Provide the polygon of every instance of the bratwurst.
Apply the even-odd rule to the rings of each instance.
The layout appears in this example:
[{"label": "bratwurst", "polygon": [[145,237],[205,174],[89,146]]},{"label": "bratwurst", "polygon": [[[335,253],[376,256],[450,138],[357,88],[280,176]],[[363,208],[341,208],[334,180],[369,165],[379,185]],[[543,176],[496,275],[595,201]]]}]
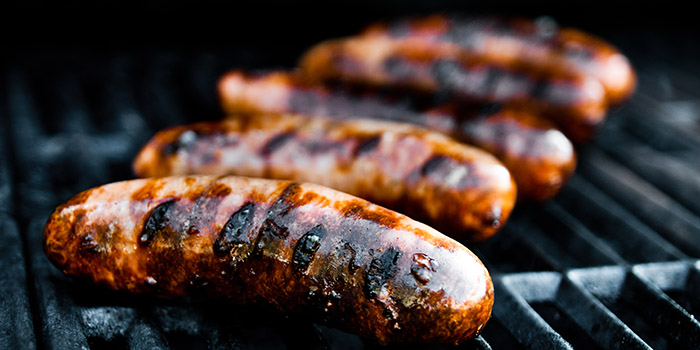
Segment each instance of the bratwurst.
[{"label": "bratwurst", "polygon": [[452,103],[435,104],[431,102],[425,103],[409,98],[394,99],[374,91],[356,92],[338,88],[308,84],[294,71],[276,71],[265,73],[250,73],[242,71],[230,71],[219,80],[218,89],[222,107],[226,114],[297,113],[311,117],[321,116],[336,119],[350,119],[367,118],[411,123],[447,134],[458,141],[468,143],[491,153],[504,163],[513,176],[517,185],[519,199],[545,201],[555,196],[573,173],[576,166],[576,154],[572,143],[546,119],[524,110],[499,105],[458,106]]},{"label": "bratwurst", "polygon": [[585,141],[591,137],[596,127],[603,121],[607,111],[607,103],[604,89],[599,81],[591,76],[570,70],[544,70],[496,61],[490,58],[472,55],[455,45],[436,45],[432,42],[400,40],[384,36],[361,36],[327,41],[317,45],[308,51],[300,61],[300,68],[306,79],[321,83],[337,81],[366,86],[403,89],[426,94],[446,93],[459,100],[471,103],[506,103],[528,109],[532,112],[546,116],[558,124],[567,135],[576,141]]},{"label": "bratwurst", "polygon": [[493,303],[493,288],[489,274],[477,257],[465,247],[435,230],[405,216],[355,197],[314,184],[235,177],[218,178],[202,176],[143,179],[110,184],[82,192],[57,208],[48,220],[44,232],[44,249],[50,260],[64,273],[116,290],[174,298],[198,295],[244,304],[257,303],[269,304],[286,313],[311,313],[321,320],[382,342],[458,343],[478,333],[490,316]]},{"label": "bratwurst", "polygon": [[529,69],[551,71],[576,71],[593,77],[600,81],[605,91],[609,104],[616,105],[630,97],[636,87],[636,75],[628,59],[613,46],[602,39],[573,28],[561,28],[552,20],[545,17],[534,20],[515,18],[503,18],[492,16],[473,16],[437,14],[423,17],[405,18],[389,22],[377,22],[367,28],[361,35],[390,37],[398,40],[430,42],[436,45],[454,45],[471,55],[483,57],[496,62],[502,62],[513,67],[521,66]]},{"label": "bratwurst", "polygon": [[134,162],[134,172],[141,177],[196,174],[221,175],[227,174],[290,180],[316,183],[355,195],[403,213],[428,224],[457,239],[479,241],[490,237],[504,225],[515,203],[516,187],[508,170],[493,156],[483,151],[457,142],[444,135],[407,124],[370,120],[337,120],[278,114],[240,115],[221,122],[200,123],[171,128],[156,134],[141,151]]}]

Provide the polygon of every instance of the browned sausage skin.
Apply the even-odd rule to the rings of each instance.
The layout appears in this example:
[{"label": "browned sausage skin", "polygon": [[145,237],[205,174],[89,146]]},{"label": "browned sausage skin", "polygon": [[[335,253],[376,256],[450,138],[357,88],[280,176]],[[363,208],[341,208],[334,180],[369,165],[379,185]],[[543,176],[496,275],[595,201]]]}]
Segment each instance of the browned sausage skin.
[{"label": "browned sausage skin", "polygon": [[575,71],[550,71],[534,67],[523,67],[469,54],[454,45],[434,45],[430,42],[398,40],[382,36],[364,36],[323,42],[307,52],[299,64],[306,79],[322,82],[337,81],[374,86],[390,86],[428,93],[446,92],[463,101],[483,103],[504,103],[524,107],[536,113],[544,115],[556,122],[568,136],[577,141],[584,141],[591,137],[595,129],[604,119],[607,109],[605,93],[599,80]]},{"label": "browned sausage skin", "polygon": [[451,16],[439,14],[429,16],[371,24],[362,34],[369,36],[384,36],[408,41],[413,40],[456,45],[471,54],[514,65],[538,66],[546,70],[574,70],[594,77],[600,81],[606,91],[607,100],[612,105],[617,105],[630,97],[636,87],[636,74],[626,57],[610,44],[596,37],[572,28],[559,28],[554,21],[542,18],[535,21],[515,18],[509,19],[495,17]]},{"label": "browned sausage skin", "polygon": [[90,280],[110,289],[175,298],[196,294],[238,303],[267,303],[284,312],[313,314],[347,330],[376,339],[381,342],[457,343],[478,333],[490,316],[493,302],[493,287],[488,273],[477,257],[462,245],[429,227],[401,215],[358,198],[317,185],[235,177],[214,178],[201,176],[133,180],[97,187],[77,195],[59,207],[49,218],[44,231],[44,249],[50,260],[66,274]]},{"label": "browned sausage skin", "polygon": [[308,84],[293,72],[276,71],[267,73],[251,74],[241,71],[231,71],[220,79],[218,89],[222,107],[225,113],[233,114],[288,113],[300,113],[304,115],[330,117],[336,119],[350,119],[362,117],[411,123],[445,133],[460,141],[468,143],[490,152],[503,162],[513,176],[518,187],[519,198],[544,201],[554,196],[571,176],[576,166],[576,156],[572,143],[548,121],[533,114],[516,108],[493,106],[464,107],[454,108],[450,106],[420,111],[410,104],[388,100],[375,94],[362,96],[337,89]]},{"label": "browned sausage skin", "polygon": [[503,226],[513,207],[516,197],[516,188],[509,172],[500,162],[488,153],[459,143],[443,135],[407,124],[368,120],[337,120],[289,115],[268,114],[251,116],[241,115],[223,122],[202,123],[172,128],[159,133],[144,147],[134,162],[134,172],[141,177],[152,176],[198,174],[222,175],[227,174],[292,180],[316,183],[355,195],[399,211],[418,220],[424,221],[456,238],[476,241],[486,239]]}]

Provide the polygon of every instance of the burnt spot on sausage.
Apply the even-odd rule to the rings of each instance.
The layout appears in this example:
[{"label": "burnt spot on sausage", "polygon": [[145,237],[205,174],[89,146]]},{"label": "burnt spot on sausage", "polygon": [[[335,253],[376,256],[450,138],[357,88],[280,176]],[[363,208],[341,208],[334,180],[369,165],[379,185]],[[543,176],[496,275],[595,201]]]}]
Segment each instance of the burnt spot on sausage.
[{"label": "burnt spot on sausage", "polygon": [[157,192],[163,187],[164,183],[156,179],[152,179],[154,180],[149,180],[145,182],[144,186],[134,192],[131,198],[134,201],[141,201],[149,199],[154,198]]},{"label": "burnt spot on sausage", "polygon": [[95,254],[99,252],[99,244],[94,236],[92,232],[88,232],[88,233],[84,235],[80,241],[79,247],[80,251],[88,253]]},{"label": "burnt spot on sausage", "polygon": [[215,183],[204,195],[204,196],[209,197],[222,198],[230,194],[232,191],[230,187],[222,183]]},{"label": "burnt spot on sausage", "polygon": [[383,252],[379,257],[373,259],[368,267],[365,279],[365,292],[368,299],[377,299],[384,288],[388,280],[393,277],[397,270],[397,264],[401,254],[400,250],[394,247],[390,247]]},{"label": "burnt spot on sausage", "polygon": [[299,240],[294,250],[292,262],[295,269],[299,272],[304,273],[314,258],[316,253],[320,246],[320,242],[325,234],[323,227],[319,224],[303,235]]},{"label": "burnt spot on sausage", "polygon": [[381,141],[381,136],[376,136],[363,140],[357,147],[355,153],[356,157],[364,155],[374,151],[379,145]]},{"label": "burnt spot on sausage", "polygon": [[277,198],[273,204],[269,209],[268,218],[273,218],[286,215],[294,206],[293,199],[301,192],[301,188],[299,183],[291,183],[285,188]]},{"label": "burnt spot on sausage", "polygon": [[214,252],[218,255],[223,255],[230,251],[237,244],[241,242],[240,236],[246,232],[249,227],[253,217],[254,211],[254,204],[250,203],[246,203],[237,211],[231,215],[229,219],[221,230],[218,237],[213,246]]},{"label": "burnt spot on sausage", "polygon": [[477,115],[481,116],[485,116],[492,115],[498,113],[503,109],[503,105],[502,104],[494,103],[487,103],[482,105],[478,108]]},{"label": "burnt spot on sausage", "polygon": [[411,64],[401,57],[388,57],[383,63],[383,68],[387,74],[399,79],[412,77],[414,74],[414,69]]},{"label": "burnt spot on sausage", "polygon": [[431,75],[436,82],[441,85],[445,87],[452,87],[458,85],[456,79],[460,79],[463,75],[461,66],[458,62],[451,60],[437,60],[431,65],[430,69]]},{"label": "burnt spot on sausage", "polygon": [[345,243],[342,249],[343,249],[342,255],[348,262],[348,270],[350,274],[354,274],[356,270],[360,267],[356,260],[356,252],[354,248],[348,243]]},{"label": "burnt spot on sausage", "polygon": [[138,243],[143,246],[147,246],[153,239],[156,235],[163,231],[170,221],[170,212],[174,205],[176,200],[171,200],[160,204],[151,211],[149,215],[142,231],[139,236]]},{"label": "burnt spot on sausage", "polygon": [[479,89],[481,95],[487,95],[494,94],[498,86],[506,77],[508,73],[498,67],[489,67],[486,71],[486,78],[481,89]]},{"label": "burnt spot on sausage", "polygon": [[425,284],[429,283],[433,273],[438,265],[439,264],[427,255],[423,253],[415,253],[412,257],[411,273],[418,283]]},{"label": "burnt spot on sausage", "polygon": [[269,237],[269,236],[273,236],[282,239],[286,238],[289,234],[288,229],[283,226],[278,224],[272,219],[266,219],[261,228],[261,232],[265,235]]},{"label": "burnt spot on sausage", "polygon": [[174,142],[164,145],[161,149],[163,156],[170,156],[177,153],[181,150],[188,150],[196,143],[199,136],[196,132],[191,130],[187,130],[182,133]]},{"label": "burnt spot on sausage", "polygon": [[449,160],[448,157],[441,155],[434,155],[425,162],[421,168],[421,173],[424,177],[436,171]]},{"label": "burnt spot on sausage", "polygon": [[295,138],[295,134],[291,132],[287,132],[275,136],[268,141],[263,147],[260,153],[264,156],[268,156],[270,155],[289,141]]}]

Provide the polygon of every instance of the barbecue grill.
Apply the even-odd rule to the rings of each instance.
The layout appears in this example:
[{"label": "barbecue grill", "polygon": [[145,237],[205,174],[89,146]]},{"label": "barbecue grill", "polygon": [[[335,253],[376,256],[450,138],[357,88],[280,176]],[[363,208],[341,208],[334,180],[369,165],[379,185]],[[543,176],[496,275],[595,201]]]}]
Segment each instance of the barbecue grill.
[{"label": "barbecue grill", "polygon": [[[50,264],[40,247],[44,222],[56,206],[83,189],[132,177],[130,163],[137,151],[157,130],[173,125],[221,117],[215,94],[215,82],[226,69],[292,66],[298,53],[315,41],[310,37],[274,50],[260,46],[243,49],[219,46],[202,50],[130,47],[120,50],[59,49],[50,45],[41,50],[25,48],[6,58],[0,88],[0,239],[0,349],[152,349],[157,348],[190,349],[312,348],[316,349],[381,348],[370,341],[312,321],[280,315],[272,311],[227,305],[159,300],[111,292],[67,278]],[[621,109],[614,111],[592,143],[579,149],[579,169],[564,190],[548,204],[520,204],[507,225],[495,238],[469,247],[483,260],[494,278],[496,300],[492,317],[480,336],[457,347],[461,349],[573,348],[606,348],[663,349],[700,347],[700,324],[694,316],[700,314],[700,222],[700,72],[697,47],[675,45],[663,34],[610,31],[602,34],[630,57],[639,74],[638,93]],[[691,33],[676,42],[693,42]]]}]

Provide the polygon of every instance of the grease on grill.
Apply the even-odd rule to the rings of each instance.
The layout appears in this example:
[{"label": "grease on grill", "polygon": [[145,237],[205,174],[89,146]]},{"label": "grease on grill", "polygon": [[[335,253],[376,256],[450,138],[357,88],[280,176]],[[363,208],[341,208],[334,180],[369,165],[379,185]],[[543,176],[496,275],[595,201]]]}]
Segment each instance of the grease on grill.
[{"label": "grease on grill", "polygon": [[365,290],[366,296],[370,299],[377,299],[385,287],[386,281],[392,277],[396,273],[398,261],[401,255],[400,251],[394,247],[390,247],[380,256],[372,260],[368,268],[365,280]]},{"label": "grease on grill", "polygon": [[320,241],[325,234],[323,227],[319,224],[302,236],[299,240],[294,250],[292,264],[297,271],[302,273],[306,271],[311,262],[314,258],[316,253],[320,246]]},{"label": "grease on grill", "polygon": [[294,139],[295,135],[291,131],[286,133],[280,134],[270,139],[261,150],[261,154],[264,156],[268,156],[270,155],[286,143]]},{"label": "grease on grill", "polygon": [[439,264],[427,255],[423,253],[414,253],[412,259],[411,273],[418,283],[425,284],[429,283],[433,273],[438,265]]},{"label": "grease on grill", "polygon": [[167,225],[170,219],[170,211],[174,206],[176,200],[171,200],[158,205],[158,206],[153,209],[149,215],[142,231],[139,237],[138,241],[140,245],[145,246],[149,244],[157,234],[163,231]]},{"label": "grease on grill", "polygon": [[237,211],[233,213],[220,232],[218,237],[214,244],[214,252],[219,255],[225,254],[235,247],[235,245],[241,242],[240,235],[245,232],[251,221],[254,213],[254,204],[250,203],[246,203]]}]

